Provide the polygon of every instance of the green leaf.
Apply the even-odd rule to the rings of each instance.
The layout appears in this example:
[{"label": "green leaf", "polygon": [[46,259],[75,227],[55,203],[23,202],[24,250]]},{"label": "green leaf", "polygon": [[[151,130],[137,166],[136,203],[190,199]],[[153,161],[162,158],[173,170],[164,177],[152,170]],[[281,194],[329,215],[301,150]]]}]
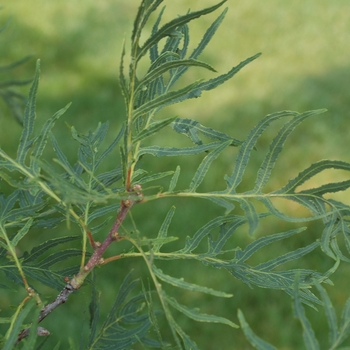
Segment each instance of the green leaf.
[{"label": "green leaf", "polygon": [[200,145],[204,142],[199,138],[198,133],[200,133],[204,136],[213,140],[226,142],[225,141],[231,140],[231,145],[236,146],[240,145],[242,142],[238,140],[233,138],[226,134],[208,127],[203,126],[203,125],[196,121],[191,119],[187,119],[177,118],[171,125],[174,130],[179,133],[184,134],[190,138],[194,144]]},{"label": "green leaf", "polygon": [[238,198],[237,200],[240,204],[241,208],[243,209],[246,216],[248,220],[249,226],[249,235],[252,236],[259,224],[259,216],[254,206],[250,201],[245,199],[246,198]]},{"label": "green leaf", "polygon": [[137,183],[140,184],[144,184],[149,183],[149,182],[158,180],[163,178],[166,177],[173,175],[174,172],[172,171],[166,171],[168,172],[164,172],[158,173],[143,177],[137,180]]},{"label": "green leaf", "polygon": [[172,178],[170,182],[168,192],[171,193],[173,192],[176,186],[180,173],[180,166],[177,166]]},{"label": "green leaf", "polygon": [[159,121],[153,121],[148,127],[144,129],[137,135],[133,138],[133,142],[138,142],[158,132],[165,127],[171,123],[176,119],[176,117],[172,117]]},{"label": "green leaf", "polygon": [[168,147],[150,146],[141,148],[138,154],[139,157],[144,154],[148,154],[159,157],[166,156],[179,156],[194,155],[202,153],[218,147],[219,142],[214,142],[206,144],[190,147],[179,148],[173,147]]},{"label": "green leaf", "polygon": [[199,350],[199,349],[196,344],[182,329],[176,322],[174,322],[174,326],[176,330],[176,331],[180,336],[183,342],[183,344],[185,348],[185,350]]},{"label": "green leaf", "polygon": [[213,67],[206,63],[193,59],[177,59],[179,60],[174,60],[168,61],[158,66],[152,70],[148,73],[139,81],[140,87],[145,86],[151,81],[157,78],[161,75],[169,71],[169,70],[181,67],[200,67],[205,68],[213,72],[217,72],[216,71]]},{"label": "green leaf", "polygon": [[[163,239],[167,237],[168,228],[169,228],[172,218],[175,212],[175,206],[171,207],[166,216],[159,230],[157,237],[157,239]],[[159,243],[154,243],[153,246],[153,252],[159,252],[159,251],[163,244]]]},{"label": "green leaf", "polygon": [[322,298],[324,304],[324,308],[327,318],[327,320],[330,332],[329,333],[329,342],[330,346],[336,342],[338,337],[338,331],[337,320],[334,308],[329,297],[326,292],[326,290],[322,287],[320,283],[316,281],[315,283],[316,287],[320,294]]},{"label": "green leaf", "polygon": [[[40,158],[43,152],[46,145],[49,134],[55,123],[66,111],[70,106],[72,104],[70,103],[56,113],[45,123],[41,131],[32,153],[32,154],[33,159]],[[40,169],[37,163],[32,159],[30,165],[32,170],[34,174],[38,174],[40,173]]]},{"label": "green leaf", "polygon": [[137,280],[130,282],[130,273],[123,281],[116,299],[110,311],[97,336],[88,349],[104,349],[123,350],[129,348],[134,344],[139,342],[143,343],[147,342],[146,336],[150,330],[151,324],[147,313],[142,312],[145,301],[145,297],[142,293],[131,298],[130,294],[138,282]]},{"label": "green leaf", "polygon": [[33,350],[37,339],[39,334],[41,335],[39,336],[47,336],[51,333],[42,327],[38,327],[38,318],[41,311],[40,307],[36,307],[35,311],[31,317],[32,321],[30,327],[29,336],[26,338],[23,350]]},{"label": "green leaf", "polygon": [[[211,40],[221,23],[225,16],[227,12],[227,7],[211,25],[207,30],[196,48],[195,48],[189,58],[196,59],[200,55]],[[188,67],[183,67],[178,69],[169,83],[170,86],[174,85],[177,80],[187,71]],[[185,57],[188,45],[189,39],[189,35],[185,30],[184,35],[184,46],[181,52],[181,57]],[[181,27],[184,28],[186,27]]]},{"label": "green leaf", "polygon": [[242,311],[239,308],[238,312],[238,316],[240,323],[242,329],[247,339],[253,347],[259,350],[275,350],[276,348],[270,344],[266,342],[256,335],[251,329],[246,321]]},{"label": "green leaf", "polygon": [[15,236],[11,241],[12,246],[15,247],[16,247],[19,241],[27,234],[29,230],[32,225],[33,221],[33,218],[30,218],[25,224],[18,232]]},{"label": "green leaf", "polygon": [[20,312],[19,314],[15,313],[15,318],[13,323],[5,336],[6,342],[2,350],[13,350],[15,344],[17,340],[18,335],[20,331],[23,326],[25,320],[29,313],[33,308],[35,304],[35,300],[30,300],[32,301],[27,302],[24,307]]},{"label": "green leaf", "polygon": [[181,26],[189,22],[194,19],[206,14],[210,13],[214,11],[221,6],[227,1],[225,0],[218,4],[199,11],[189,13],[189,14],[179,17],[169,22],[160,28],[156,33],[152,34],[150,38],[146,40],[146,41],[140,49],[135,60],[139,61],[144,54],[153,46],[158,43],[161,39],[167,36],[171,35],[172,31]]},{"label": "green leaf", "polygon": [[308,117],[325,112],[327,110],[317,110],[313,111],[309,111],[301,114],[296,115],[292,120],[285,124],[271,143],[269,151],[264,160],[258,172],[257,178],[256,180],[254,189],[251,191],[254,193],[260,193],[262,189],[265,185],[270,177],[271,172],[287,138],[296,127],[297,126]]},{"label": "green leaf", "polygon": [[216,256],[220,254],[224,253],[223,248],[227,241],[232,235],[236,230],[238,228],[247,222],[247,220],[245,217],[241,217],[237,216],[232,222],[224,224],[220,226],[220,231],[217,239],[215,242],[211,236],[209,236],[209,243],[208,250],[207,254],[210,256]]},{"label": "green leaf", "polygon": [[125,41],[124,39],[123,43],[121,56],[119,70],[119,82],[121,89],[122,93],[124,97],[125,106],[129,106],[129,102],[130,98],[128,89],[124,74],[124,67],[125,47]]},{"label": "green leaf", "polygon": [[167,283],[176,287],[196,292],[199,292],[219,297],[229,298],[233,296],[233,294],[229,294],[206,287],[200,286],[196,284],[189,283],[183,280],[183,278],[180,279],[164,274],[163,271],[157,268],[153,265],[152,268],[153,272],[155,273],[158,278]]},{"label": "green leaf", "polygon": [[305,247],[299,248],[293,251],[287,253],[274,259],[268,261],[257,266],[255,267],[261,271],[268,271],[273,269],[285,263],[290,261],[299,259],[305,255],[309,253],[320,246],[319,242],[314,242]]},{"label": "green leaf", "polygon": [[298,174],[298,176],[291,180],[283,187],[281,189],[272,193],[280,194],[280,193],[284,194],[295,193],[296,188],[304,183],[312,177],[326,169],[334,169],[345,170],[350,171],[350,163],[334,160],[322,160],[313,164]]},{"label": "green leaf", "polygon": [[204,158],[191,181],[190,185],[189,192],[195,192],[198,186],[200,185],[209,169],[210,166],[213,161],[219,156],[221,152],[225,149],[231,144],[231,140],[228,141],[224,142],[219,146],[219,147],[212,151]]},{"label": "green leaf", "polygon": [[230,222],[236,218],[236,216],[230,215],[226,216],[222,216],[215,218],[210,221],[205,225],[198,230],[193,236],[192,238],[188,237],[187,236],[185,247],[179,251],[175,252],[178,253],[191,253],[194,249],[198,247],[199,243],[201,242],[203,238],[207,237],[212,230],[228,222]]},{"label": "green leaf", "polygon": [[236,66],[234,67],[228,72],[217,77],[203,82],[199,84],[197,88],[185,95],[180,98],[176,101],[176,103],[192,98],[197,98],[201,95],[202,91],[208,91],[213,89],[222,84],[226,81],[230,79],[237,73],[245,66],[257,58],[262,54],[259,53],[249,58],[248,58]]},{"label": "green leaf", "polygon": [[235,328],[239,328],[239,326],[229,320],[225,318],[213,315],[204,314],[199,312],[198,309],[191,309],[186,306],[180,304],[173,298],[166,296],[166,301],[173,307],[188,317],[194,320],[199,322],[220,323],[228,325],[231,327]]},{"label": "green leaf", "polygon": [[63,244],[80,239],[82,238],[79,236],[68,236],[66,237],[61,237],[48,240],[35,247],[31,250],[30,254],[24,258],[24,262],[31,262],[35,260],[39,257],[47,252],[48,250],[61,244]]},{"label": "green leaf", "polygon": [[295,317],[299,320],[303,328],[303,335],[305,346],[306,346],[308,350],[318,350],[319,348],[319,344],[316,338],[313,330],[310,323],[305,314],[305,311],[303,306],[301,302],[299,290],[299,282],[297,279],[294,284],[294,291],[293,295],[294,299],[294,313]]},{"label": "green leaf", "polygon": [[267,116],[259,122],[257,126],[252,129],[247,138],[241,146],[240,150],[235,163],[235,167],[233,172],[231,176],[226,176],[227,188],[228,193],[235,193],[236,188],[241,182],[249,160],[251,153],[255,146],[258,139],[266,128],[273,122],[283,117],[291,116],[295,116],[299,113],[288,111],[284,111],[282,112],[274,113]]},{"label": "green leaf", "polygon": [[107,148],[105,151],[104,150],[100,156],[99,156],[97,161],[96,162],[96,169],[104,159],[113,151],[115,147],[120,141],[124,135],[125,129],[125,125],[123,124],[119,132],[116,137],[112,142]]},{"label": "green leaf", "polygon": [[133,120],[140,116],[145,114],[159,107],[162,107],[169,104],[176,103],[180,97],[185,95],[196,88],[200,83],[200,81],[190,84],[185,87],[175,91],[171,91],[161,95],[147,102],[141,106],[134,110]]},{"label": "green leaf", "polygon": [[215,194],[217,192],[209,192],[209,194],[206,198],[206,196],[201,196],[201,198],[209,200],[218,205],[221,206],[226,209],[225,214],[226,215],[230,214],[231,212],[235,207],[232,203],[224,199],[219,197],[215,197],[211,196],[211,194]]},{"label": "green leaf", "polygon": [[339,344],[341,343],[350,336],[350,298],[347,299],[349,300],[347,300],[344,308],[342,313],[340,326],[339,327]]},{"label": "green leaf", "polygon": [[39,82],[40,68],[40,60],[37,60],[36,67],[36,71],[34,80],[30,90],[29,97],[25,110],[24,115],[23,126],[23,130],[22,134],[20,138],[19,146],[17,152],[17,156],[16,160],[20,165],[24,165],[25,159],[28,151],[33,143],[34,139],[30,139],[34,129],[34,123],[36,115],[36,96]]},{"label": "green leaf", "polygon": [[240,251],[240,250],[236,252],[236,258],[239,262],[243,262],[247,260],[256,252],[263,247],[273,243],[292,236],[293,235],[297,234],[305,230],[306,229],[304,226],[303,228],[295,229],[284,232],[266,236],[260,238],[251,243],[242,251]]},{"label": "green leaf", "polygon": [[91,301],[89,306],[90,318],[90,330],[88,342],[87,346],[90,347],[92,344],[94,339],[95,339],[97,331],[97,328],[100,316],[100,298],[101,294],[96,288],[96,284],[95,286],[96,279],[95,277],[96,275],[94,270],[92,273],[92,281],[93,279],[92,288],[92,292]]}]

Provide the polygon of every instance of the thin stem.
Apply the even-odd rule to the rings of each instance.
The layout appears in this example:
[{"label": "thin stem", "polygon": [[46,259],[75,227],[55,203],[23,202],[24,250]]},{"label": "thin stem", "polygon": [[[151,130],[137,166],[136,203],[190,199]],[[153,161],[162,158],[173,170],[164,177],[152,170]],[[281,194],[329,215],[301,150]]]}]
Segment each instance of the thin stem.
[{"label": "thin stem", "polygon": [[0,230],[2,235],[6,242],[7,248],[9,252],[14,260],[16,266],[22,279],[24,286],[27,292],[30,288],[29,285],[24,274],[21,263],[19,261],[16,253],[15,248],[9,238],[4,227],[0,223]]},{"label": "thin stem", "polygon": [[[177,335],[176,331],[173,326],[174,322],[171,312],[165,299],[161,284],[158,281],[152,269],[152,254],[147,254],[143,251],[141,246],[138,245],[136,241],[132,240],[130,240],[135,246],[139,251],[147,266],[157,292],[161,303],[167,320],[173,336],[176,343],[179,348],[181,348],[181,346],[180,341]],[[146,256],[149,255],[150,259]]]}]

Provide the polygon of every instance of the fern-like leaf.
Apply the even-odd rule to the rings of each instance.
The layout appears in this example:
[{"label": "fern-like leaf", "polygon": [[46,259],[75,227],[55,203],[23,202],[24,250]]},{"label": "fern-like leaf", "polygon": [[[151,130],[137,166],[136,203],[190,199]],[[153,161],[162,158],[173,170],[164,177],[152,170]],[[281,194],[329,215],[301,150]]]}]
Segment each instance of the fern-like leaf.
[{"label": "fern-like leaf", "polygon": [[145,296],[141,294],[131,297],[130,295],[131,291],[135,288],[138,282],[137,280],[131,281],[131,275],[129,274],[122,283],[117,297],[109,313],[98,334],[88,349],[106,349],[121,350],[126,349],[138,342],[150,344],[156,347],[159,347],[159,342],[148,340],[146,336],[149,331],[151,324],[148,313],[142,313]]}]

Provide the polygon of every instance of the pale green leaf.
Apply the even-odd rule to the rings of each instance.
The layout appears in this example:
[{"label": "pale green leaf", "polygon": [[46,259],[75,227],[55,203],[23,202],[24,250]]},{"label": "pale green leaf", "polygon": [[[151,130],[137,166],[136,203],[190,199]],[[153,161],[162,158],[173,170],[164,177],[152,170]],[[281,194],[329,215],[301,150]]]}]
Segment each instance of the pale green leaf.
[{"label": "pale green leaf", "polygon": [[303,336],[305,345],[308,350],[319,350],[319,344],[315,336],[315,334],[308,319],[307,319],[304,308],[301,302],[299,291],[299,283],[296,281],[294,284],[294,305],[293,303],[294,309],[294,313],[296,318],[299,319],[303,329]]},{"label": "pale green leaf", "polygon": [[180,166],[177,166],[172,178],[170,182],[168,192],[171,193],[173,192],[177,184],[178,179],[180,174]]},{"label": "pale green leaf", "polygon": [[159,157],[166,156],[179,156],[194,155],[211,150],[217,148],[220,143],[218,142],[211,142],[213,143],[204,144],[196,146],[190,147],[179,148],[173,147],[166,147],[154,146],[142,147],[138,153],[139,157],[144,154],[148,154]]},{"label": "pale green leaf", "polygon": [[326,169],[332,169],[345,170],[350,171],[350,163],[334,160],[322,160],[313,164],[298,174],[298,176],[291,180],[281,189],[272,193],[280,194],[295,193],[296,188],[304,183],[312,177]]},{"label": "pale green leaf", "polygon": [[185,87],[175,91],[171,91],[161,95],[147,102],[134,110],[133,120],[140,116],[145,114],[159,107],[162,107],[169,104],[176,103],[180,97],[185,95],[196,88],[200,83],[200,81],[198,81],[188,85]]},{"label": "pale green leaf", "polygon": [[259,224],[259,216],[254,206],[250,201],[243,198],[239,198],[237,199],[240,204],[241,208],[243,209],[246,216],[248,220],[249,228],[249,235],[252,236]]},{"label": "pale green leaf", "polygon": [[5,336],[5,340],[6,340],[5,344],[2,350],[12,350],[14,349],[14,345],[17,340],[18,335],[20,331],[24,326],[24,322],[29,313],[33,308],[35,305],[35,300],[33,299],[29,301],[28,301],[23,308],[19,314],[16,314],[17,318],[12,321],[15,321],[11,325],[11,327]]},{"label": "pale green leaf", "polygon": [[299,259],[305,255],[309,253],[320,246],[320,242],[314,242],[305,247],[299,248],[293,251],[287,253],[274,259],[268,261],[257,266],[255,267],[261,271],[269,271],[281,265],[290,261]]},{"label": "pale green leaf", "polygon": [[236,254],[236,258],[239,262],[243,262],[250,258],[254,253],[263,247],[291,236],[299,233],[305,230],[307,228],[303,228],[295,229],[284,232],[271,235],[268,235],[260,238],[251,243],[242,251],[237,251]]},{"label": "pale green leaf", "polygon": [[251,191],[254,193],[260,193],[262,189],[270,178],[271,172],[287,138],[296,127],[297,126],[308,117],[325,112],[325,110],[316,110],[314,111],[310,111],[300,114],[294,116],[292,120],[285,124],[271,143],[269,151],[264,160],[258,172],[257,178],[256,180],[254,189]]},{"label": "pale green leaf", "polygon": [[124,96],[125,106],[128,106],[130,98],[128,89],[124,73],[124,67],[125,47],[125,41],[124,39],[123,43],[121,56],[119,70],[119,82],[123,96]]},{"label": "pale green leaf", "polygon": [[[145,300],[144,294],[139,294],[132,297],[130,295],[131,291],[135,288],[138,281],[137,280],[131,281],[130,273],[124,280],[120,288],[115,301],[109,313],[98,334],[91,344],[89,349],[105,349],[122,350],[130,348],[134,344],[139,342],[146,343],[148,339],[145,337],[148,335],[151,325],[149,316],[146,312],[142,312],[144,308]],[[131,329],[130,324],[134,325]],[[151,341],[156,344],[158,342]]]},{"label": "pale green leaf", "polygon": [[159,121],[153,121],[148,127],[144,129],[138,134],[133,138],[133,142],[138,142],[158,132],[165,127],[171,123],[176,119],[176,117],[172,117]]},{"label": "pale green leaf", "polygon": [[29,219],[25,224],[18,232],[11,241],[12,246],[15,247],[16,247],[20,240],[27,234],[29,230],[32,225],[33,221],[33,218],[29,218]]},{"label": "pale green leaf", "polygon": [[[201,198],[209,200],[218,205],[226,209],[225,214],[226,215],[230,214],[231,212],[235,207],[232,203],[222,198],[218,197],[210,196],[210,192],[209,194],[206,198],[206,196],[202,196]],[[215,193],[214,191],[213,193]]]},{"label": "pale green leaf", "polygon": [[200,97],[199,96],[201,95],[202,91],[208,91],[213,89],[222,84],[231,78],[237,73],[245,66],[257,58],[262,54],[259,53],[249,58],[248,58],[236,66],[231,69],[230,71],[215,78],[200,83],[198,87],[192,91],[178,99],[176,102],[180,102],[187,99]]},{"label": "pale green leaf", "polygon": [[[168,212],[160,228],[158,233],[157,238],[158,239],[166,238],[169,227],[174,214],[175,214],[175,208],[173,205]],[[159,252],[159,251],[163,244],[157,243],[153,243],[153,249],[151,249],[155,252]]]},{"label": "pale green leaf", "polygon": [[199,322],[220,323],[225,324],[231,327],[235,328],[239,328],[239,326],[227,319],[222,317],[200,313],[198,309],[191,309],[186,306],[180,304],[173,298],[166,296],[166,301],[173,307],[188,317],[194,320]]},{"label": "pale green leaf", "polygon": [[[207,30],[196,48],[195,48],[189,58],[196,59],[201,54],[207,45],[208,45],[225,16],[227,12],[227,7],[211,25]],[[187,25],[181,28],[186,28],[184,34],[184,39],[183,37],[184,43],[183,48],[181,51],[181,56],[184,58],[188,47],[189,37]],[[171,86],[187,71],[188,67],[183,67],[178,69],[177,69],[176,73],[169,83]]]},{"label": "pale green leaf", "polygon": [[137,183],[142,185],[148,183],[152,181],[155,181],[163,178],[166,177],[173,175],[174,172],[172,171],[166,171],[168,172],[164,172],[158,173],[143,177],[137,180]]},{"label": "pale green leaf", "polygon": [[326,290],[322,287],[320,283],[316,281],[315,284],[322,298],[324,304],[324,308],[327,318],[327,320],[329,328],[329,342],[330,346],[336,342],[338,337],[338,332],[337,319],[334,308],[328,295],[326,292]]},{"label": "pale green leaf", "polygon": [[192,252],[195,248],[197,248],[199,244],[203,239],[209,235],[211,231],[228,222],[230,222],[235,219],[236,219],[236,216],[230,215],[226,215],[228,216],[221,216],[213,219],[206,224],[197,231],[193,236],[194,237],[187,237],[185,247],[179,251],[175,252],[178,253],[188,253]]},{"label": "pale green leaf", "polygon": [[145,86],[151,81],[157,78],[161,75],[169,71],[169,70],[181,67],[200,67],[205,68],[211,71],[216,72],[214,68],[208,64],[194,59],[177,59],[179,60],[174,60],[168,61],[158,66],[152,70],[148,73],[139,81],[140,87]]},{"label": "pale green leaf", "polygon": [[251,153],[255,146],[258,139],[267,127],[273,122],[283,117],[295,116],[299,113],[295,112],[287,111],[282,111],[268,115],[257,124],[250,132],[247,138],[241,146],[235,163],[235,167],[233,172],[231,176],[226,176],[227,186],[227,191],[230,193],[235,193],[236,188],[241,182],[247,166]]},{"label": "pale green leaf", "polygon": [[241,327],[247,339],[253,347],[259,350],[276,350],[276,348],[270,344],[266,342],[259,337],[252,331],[250,327],[246,321],[242,311],[239,308],[238,313],[238,318],[240,322]]},{"label": "pale green leaf", "polygon": [[183,278],[180,279],[164,274],[163,271],[157,268],[153,265],[152,268],[153,272],[155,273],[157,277],[163,281],[176,287],[196,292],[199,292],[219,297],[229,298],[233,296],[232,294],[228,294],[224,292],[218,291],[215,290],[207,287],[199,286],[199,285],[186,282]]},{"label": "pale green leaf", "polygon": [[136,61],[140,60],[140,59],[151,47],[159,42],[163,38],[170,35],[177,28],[189,22],[194,19],[206,14],[210,13],[214,11],[222,5],[227,0],[224,0],[218,4],[196,12],[192,12],[186,15],[181,16],[169,22],[160,28],[156,33],[152,34],[150,38],[146,40],[146,41],[140,49],[137,56]]},{"label": "pale green leaf", "polygon": [[116,137],[113,141],[107,148],[106,150],[102,152],[102,153],[99,157],[96,163],[96,169],[104,159],[112,152],[115,147],[120,141],[124,135],[125,129],[125,125],[123,124],[119,132]]},{"label": "pale green leaf", "polygon": [[30,139],[34,129],[34,123],[36,115],[36,96],[38,88],[39,83],[40,67],[40,60],[37,60],[36,67],[36,71],[34,79],[31,87],[27,104],[24,112],[23,129],[20,139],[18,148],[17,152],[17,156],[16,160],[20,165],[24,165],[25,159],[28,151],[33,143],[34,139]]},{"label": "pale green leaf", "polygon": [[195,192],[198,186],[200,185],[209,169],[210,166],[215,159],[219,156],[221,152],[225,149],[231,144],[231,140],[224,142],[217,148],[212,151],[204,158],[191,181],[190,186],[188,191],[191,192]]},{"label": "pale green leaf", "polygon": [[342,313],[340,326],[339,327],[339,344],[349,337],[350,335],[350,298],[348,298],[346,302],[345,306]]},{"label": "pale green leaf", "polygon": [[[70,106],[72,104],[70,103],[54,114],[53,117],[48,120],[43,126],[37,141],[34,148],[32,152],[32,157],[35,159],[41,157],[42,154],[46,145],[49,134],[55,123],[66,111]],[[32,159],[30,165],[32,170],[34,174],[39,174],[40,170],[40,169],[37,163]]]},{"label": "pale green leaf", "polygon": [[[159,27],[165,8],[165,6],[163,6],[163,7],[159,12],[159,14],[152,28],[152,35],[153,35],[158,31]],[[159,56],[158,48],[158,44],[156,44],[152,46],[149,51],[150,55],[150,59],[152,63],[152,64],[156,61]]]},{"label": "pale green leaf", "polygon": [[204,136],[213,140],[220,141],[226,141],[231,140],[231,145],[236,146],[240,145],[242,142],[238,140],[233,138],[226,134],[208,127],[206,127],[194,120],[190,119],[177,118],[171,125],[173,129],[177,132],[185,135],[189,137],[195,144],[200,145],[204,142],[199,138],[198,134],[200,133]]},{"label": "pale green leaf", "polygon": [[58,245],[70,242],[76,240],[81,239],[81,237],[79,236],[68,236],[66,237],[61,237],[48,240],[33,248],[28,256],[25,257],[24,262],[31,262],[35,260],[43,254],[47,253],[48,249],[55,247]]}]

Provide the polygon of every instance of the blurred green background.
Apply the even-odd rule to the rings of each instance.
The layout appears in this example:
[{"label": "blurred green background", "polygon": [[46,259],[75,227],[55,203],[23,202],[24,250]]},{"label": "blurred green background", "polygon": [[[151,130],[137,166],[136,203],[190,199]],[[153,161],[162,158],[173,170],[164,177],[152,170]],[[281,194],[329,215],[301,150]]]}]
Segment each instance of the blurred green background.
[{"label": "blurred green background", "polygon": [[[303,123],[289,139],[269,183],[269,189],[277,189],[311,163],[324,158],[350,160],[349,149],[350,111],[350,1],[298,0],[291,1],[265,0],[228,1],[229,12],[209,47],[200,59],[213,65],[219,73],[223,73],[246,58],[258,52],[264,53],[261,57],[246,67],[230,81],[213,91],[204,93],[201,99],[188,101],[165,109],[160,117],[176,115],[183,118],[192,118],[207,126],[220,130],[243,140],[251,128],[266,114],[285,109],[301,111],[312,109],[327,108],[328,112]],[[115,137],[124,118],[124,106],[118,83],[118,68],[123,38],[128,41],[139,1],[106,0],[92,1],[62,0],[58,1],[36,0],[16,0],[2,3],[1,24],[8,23],[5,31],[0,34],[0,65],[8,64],[30,54],[33,58],[26,64],[1,78],[27,79],[33,76],[36,58],[41,58],[42,69],[37,105],[37,127],[43,124],[46,119],[69,102],[74,102],[55,128],[55,134],[73,162],[76,156],[67,124],[75,126],[80,133],[96,128],[98,121],[110,121],[109,142]],[[234,298],[221,300],[183,291],[172,291],[180,301],[194,307],[199,307],[205,312],[224,316],[236,322],[237,307],[241,308],[254,331],[279,349],[303,349],[299,325],[293,318],[290,299],[284,292],[252,289],[234,279],[224,271],[211,271],[196,263],[175,262],[162,265],[163,270],[178,277],[234,294]],[[145,235],[154,235],[171,205],[176,204],[177,214],[169,234],[184,237],[192,234],[210,219],[223,213],[221,209],[201,201],[179,199],[174,203],[169,200],[153,202],[136,209],[134,216],[138,223],[138,229]],[[78,345],[72,339],[79,339],[80,333],[88,331],[81,323],[81,319],[88,320],[88,300],[91,286],[87,286],[68,302],[42,323],[53,333],[43,348],[49,349],[60,339],[62,349],[77,349]],[[196,324],[179,316],[179,321],[202,349],[251,349],[240,331],[217,325]],[[111,264],[98,271],[98,286],[102,290],[103,312],[108,310],[126,273],[133,267],[135,278],[143,271],[142,262],[129,260]],[[151,172],[174,170],[177,164],[182,166],[181,184],[188,184],[201,159],[156,159],[149,157],[144,160],[144,166]],[[237,149],[230,149],[217,160],[201,187],[201,191],[224,188],[223,175],[231,173]],[[10,154],[14,154],[21,129],[1,100],[0,146]],[[350,293],[349,266],[342,265],[332,279],[337,287],[326,288],[339,313]],[[242,189],[249,189],[254,182],[257,169],[273,136],[281,126],[277,124],[266,132],[260,140],[251,160]],[[321,235],[321,224],[315,223],[299,237],[280,244],[260,258],[303,246]],[[191,9],[197,10],[215,3],[211,0],[163,1],[167,7],[163,18],[168,20]],[[307,310],[323,349],[327,347],[327,326],[323,312]],[[215,13],[190,23],[192,46],[194,48],[206,29],[220,12]],[[53,232],[35,232],[21,249],[27,250],[36,244],[54,236],[67,234],[67,227],[63,225]],[[319,251],[302,260],[306,267],[324,271],[332,265]],[[273,220],[267,220],[260,225],[256,236],[286,230],[293,226]],[[307,184],[312,187],[330,181],[345,179],[346,173],[328,171]],[[197,79],[214,77],[214,73],[192,68],[183,83]],[[183,139],[167,132],[153,139],[152,143],[175,144]],[[232,240],[232,246],[243,246],[251,241],[244,227]],[[1,291],[0,309],[7,310],[9,303],[14,304],[13,296]],[[281,208],[297,215],[306,214],[292,203],[281,203]],[[51,300],[58,293],[38,285],[38,291]],[[347,192],[335,197],[349,203]],[[29,90],[27,86],[18,89],[27,95]],[[8,188],[1,184],[1,192],[7,192]]]}]

